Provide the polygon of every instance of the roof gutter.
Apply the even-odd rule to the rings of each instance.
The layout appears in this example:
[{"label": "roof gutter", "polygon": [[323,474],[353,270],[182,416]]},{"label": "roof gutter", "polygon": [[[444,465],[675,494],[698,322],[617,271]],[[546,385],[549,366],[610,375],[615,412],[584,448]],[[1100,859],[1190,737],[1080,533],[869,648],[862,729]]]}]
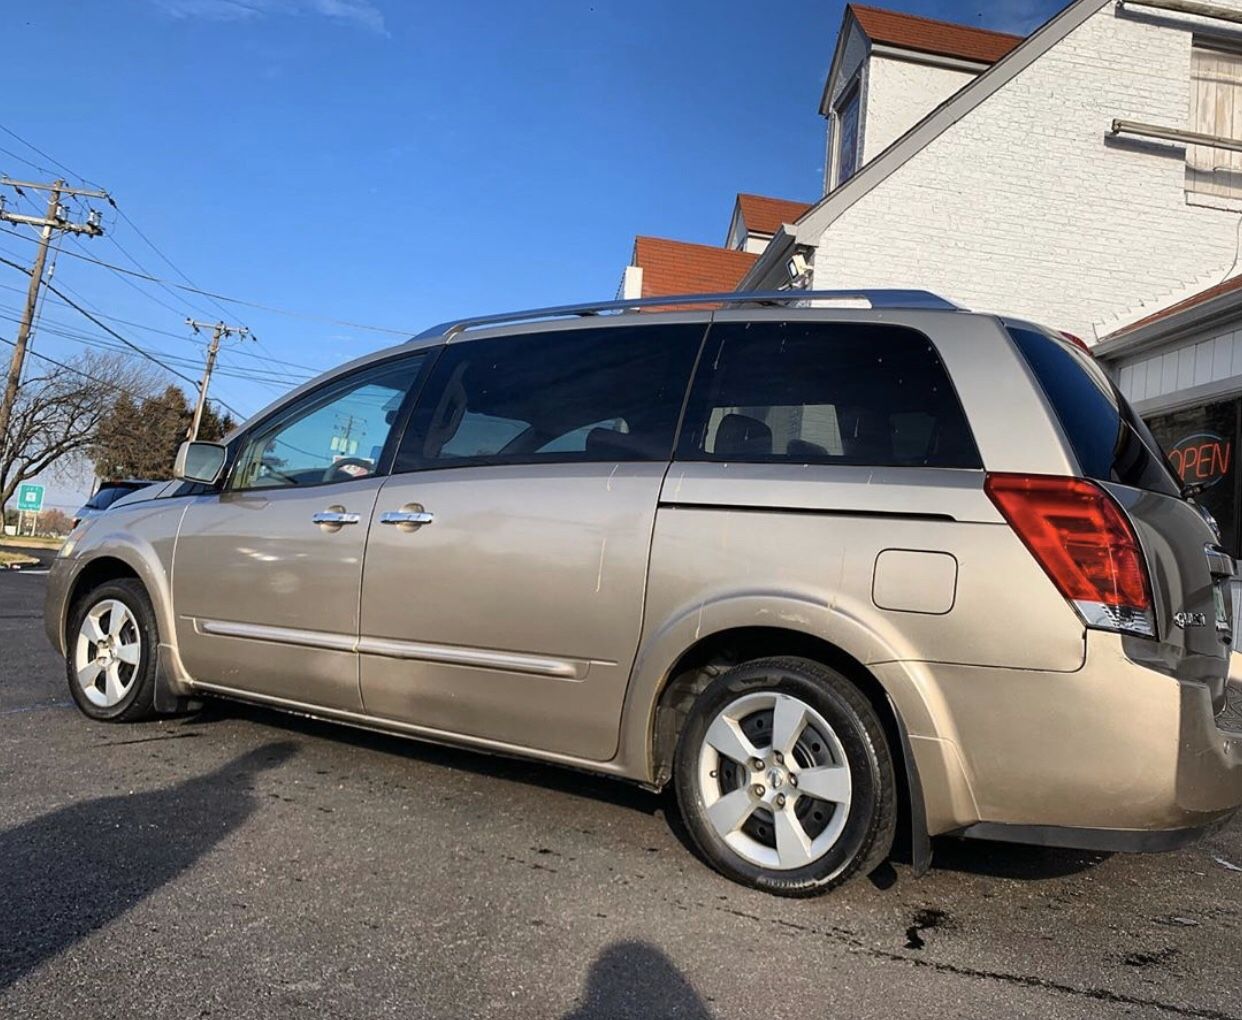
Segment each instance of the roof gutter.
[{"label": "roof gutter", "polygon": [[1242,287],[1146,324],[1126,329],[1102,340],[1091,349],[1096,358],[1106,360],[1137,354],[1165,343],[1182,339],[1229,319],[1235,319],[1242,308]]},{"label": "roof gutter", "polygon": [[872,55],[908,62],[979,74],[996,62],[983,60],[973,60],[927,50],[919,50],[914,48],[886,43],[873,42],[871,46]]},{"label": "roof gutter", "polygon": [[796,230],[793,225],[783,224],[735,288],[739,291],[766,290],[773,289],[787,282],[788,278],[785,267],[797,244]]}]

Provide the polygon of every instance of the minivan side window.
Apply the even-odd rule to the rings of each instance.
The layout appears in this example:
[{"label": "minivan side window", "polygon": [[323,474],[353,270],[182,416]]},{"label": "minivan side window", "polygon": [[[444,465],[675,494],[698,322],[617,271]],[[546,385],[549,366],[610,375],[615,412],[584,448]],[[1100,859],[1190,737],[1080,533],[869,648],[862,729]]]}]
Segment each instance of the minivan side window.
[{"label": "minivan side window", "polygon": [[692,392],[678,453],[679,459],[739,462],[978,468],[982,465],[961,405],[938,355],[928,338],[911,328],[886,325],[776,320],[722,323],[712,326]]},{"label": "minivan side window", "polygon": [[397,457],[395,472],[474,465],[669,460],[692,367],[706,328],[700,324],[663,324],[571,329],[450,343],[442,352],[424,389]]},{"label": "minivan side window", "polygon": [[1038,381],[1071,446],[1086,478],[1115,482],[1176,497],[1182,490],[1162,451],[1145,424],[1136,415],[1097,362],[1089,354],[1069,342],[1034,329],[1010,325],[1007,330]]},{"label": "minivan side window", "polygon": [[278,414],[275,420],[244,439],[229,486],[233,490],[267,489],[329,484],[375,475],[406,396],[427,357],[423,353],[366,369],[308,395]]}]

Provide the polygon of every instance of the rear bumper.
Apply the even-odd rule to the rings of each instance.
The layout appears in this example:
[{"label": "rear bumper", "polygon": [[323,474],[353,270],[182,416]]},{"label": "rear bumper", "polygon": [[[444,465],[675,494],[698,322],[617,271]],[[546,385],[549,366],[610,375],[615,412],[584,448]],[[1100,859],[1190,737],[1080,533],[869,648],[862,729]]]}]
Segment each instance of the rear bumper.
[{"label": "rear bumper", "polygon": [[954,834],[964,838],[1093,851],[1143,853],[1172,851],[1191,844],[1222,827],[1235,816],[1231,812],[1202,827],[1144,830],[1060,827],[981,822],[967,827]]},{"label": "rear bumper", "polygon": [[[1116,636],[1089,631],[1083,666],[1072,673],[936,665],[929,670],[939,699],[935,733],[912,733],[933,833],[1099,850],[1160,850],[1178,847],[1227,822],[1242,805],[1242,712],[1216,714],[1207,684],[1180,681],[1130,661]],[[928,784],[920,754],[933,740],[941,749],[950,745],[962,779],[948,795]],[[1242,655],[1234,654],[1226,701],[1242,708]]]}]

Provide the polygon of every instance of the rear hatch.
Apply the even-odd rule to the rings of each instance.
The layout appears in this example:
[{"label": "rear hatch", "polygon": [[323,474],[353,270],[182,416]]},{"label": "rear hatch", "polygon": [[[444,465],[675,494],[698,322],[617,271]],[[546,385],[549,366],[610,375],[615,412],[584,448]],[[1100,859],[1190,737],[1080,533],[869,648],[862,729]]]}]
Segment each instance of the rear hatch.
[{"label": "rear hatch", "polygon": [[1189,496],[1151,433],[1088,352],[1071,341],[1029,323],[1007,322],[1008,331],[1039,383],[1079,463],[1082,475],[1100,485],[1124,510],[1145,556],[1151,588],[1153,636],[1123,631],[1124,649],[1132,660],[1185,681],[1203,682],[1210,688],[1216,710],[1223,708],[1233,625],[1229,583],[1234,573],[1234,560],[1220,544],[1220,534],[1209,514]]}]

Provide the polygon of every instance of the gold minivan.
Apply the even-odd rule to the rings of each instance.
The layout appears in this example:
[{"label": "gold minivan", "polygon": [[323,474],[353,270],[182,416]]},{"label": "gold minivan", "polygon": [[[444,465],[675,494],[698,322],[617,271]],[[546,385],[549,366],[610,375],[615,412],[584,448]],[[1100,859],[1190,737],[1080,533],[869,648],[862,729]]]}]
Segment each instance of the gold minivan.
[{"label": "gold minivan", "polygon": [[1229,819],[1242,801],[1242,722],[1227,713],[1233,620],[1227,585],[1235,566],[1208,514],[1187,497],[1149,433],[1091,357],[1067,338],[1030,323],[967,312],[922,291],[694,296],[560,308],[453,322],[316,379],[264,410],[221,444],[185,444],[174,481],[128,497],[75,530],[52,569],[45,621],[78,706],[93,719],[122,722],[185,709],[206,696],[237,698],[435,741],[546,760],[674,791],[687,829],[705,860],[729,878],[783,895],[809,895],[874,869],[907,829],[915,870],[925,870],[935,834],[1112,850],[1171,848]]}]

